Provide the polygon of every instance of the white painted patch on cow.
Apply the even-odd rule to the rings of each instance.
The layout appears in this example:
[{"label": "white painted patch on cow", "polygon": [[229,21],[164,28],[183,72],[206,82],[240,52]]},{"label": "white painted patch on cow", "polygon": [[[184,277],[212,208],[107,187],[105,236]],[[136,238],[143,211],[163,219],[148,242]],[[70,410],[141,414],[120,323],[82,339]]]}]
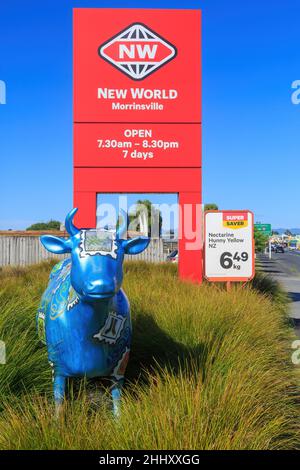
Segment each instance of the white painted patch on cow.
[{"label": "white painted patch on cow", "polygon": [[126,318],[119,315],[112,311],[109,314],[104,325],[99,332],[92,337],[100,339],[98,341],[104,341],[110,344],[114,344],[120,336],[125,322]]}]

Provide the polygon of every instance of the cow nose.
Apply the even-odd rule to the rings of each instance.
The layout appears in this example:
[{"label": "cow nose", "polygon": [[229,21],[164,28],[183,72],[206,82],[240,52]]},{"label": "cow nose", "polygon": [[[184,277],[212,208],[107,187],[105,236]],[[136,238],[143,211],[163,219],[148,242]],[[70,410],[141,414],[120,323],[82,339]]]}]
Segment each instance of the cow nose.
[{"label": "cow nose", "polygon": [[109,293],[114,292],[115,286],[113,280],[105,279],[99,279],[95,280],[86,281],[84,291],[89,294],[98,294]]}]

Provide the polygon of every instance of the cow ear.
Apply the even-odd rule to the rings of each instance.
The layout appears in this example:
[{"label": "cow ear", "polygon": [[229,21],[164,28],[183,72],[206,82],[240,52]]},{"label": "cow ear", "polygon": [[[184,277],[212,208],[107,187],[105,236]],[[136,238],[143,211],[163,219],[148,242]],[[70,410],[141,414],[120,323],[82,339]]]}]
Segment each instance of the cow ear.
[{"label": "cow ear", "polygon": [[44,247],[49,251],[53,253],[58,254],[70,253],[72,250],[72,245],[70,239],[65,239],[57,237],[50,235],[45,235],[40,237],[40,240]]},{"label": "cow ear", "polygon": [[140,253],[145,250],[148,246],[150,241],[150,238],[146,237],[138,237],[131,239],[127,240],[123,240],[122,243],[124,250],[125,253],[131,255],[135,255]]}]

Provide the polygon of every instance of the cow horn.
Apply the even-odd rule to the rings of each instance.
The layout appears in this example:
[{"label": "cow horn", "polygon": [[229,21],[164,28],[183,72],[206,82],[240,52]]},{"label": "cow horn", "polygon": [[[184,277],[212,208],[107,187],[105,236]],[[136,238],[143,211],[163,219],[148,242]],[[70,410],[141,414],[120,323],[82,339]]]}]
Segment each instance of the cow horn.
[{"label": "cow horn", "polygon": [[126,212],[122,209],[120,209],[120,215],[123,219],[123,220],[122,224],[120,224],[116,232],[116,237],[117,239],[121,239],[125,234],[127,231],[128,225],[128,217]]},{"label": "cow horn", "polygon": [[68,233],[72,236],[76,235],[80,230],[73,224],[73,219],[78,210],[78,208],[75,208],[71,210],[66,217],[65,222],[65,227]]}]

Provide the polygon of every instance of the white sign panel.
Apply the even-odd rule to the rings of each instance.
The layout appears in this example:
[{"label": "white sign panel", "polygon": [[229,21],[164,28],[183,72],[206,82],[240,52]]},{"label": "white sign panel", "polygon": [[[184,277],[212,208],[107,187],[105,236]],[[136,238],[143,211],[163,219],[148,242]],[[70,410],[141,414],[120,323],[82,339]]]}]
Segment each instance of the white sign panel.
[{"label": "white sign panel", "polygon": [[253,213],[244,209],[243,211],[209,211],[205,213],[205,276],[208,280],[215,281],[247,281],[254,277],[254,260]]}]

